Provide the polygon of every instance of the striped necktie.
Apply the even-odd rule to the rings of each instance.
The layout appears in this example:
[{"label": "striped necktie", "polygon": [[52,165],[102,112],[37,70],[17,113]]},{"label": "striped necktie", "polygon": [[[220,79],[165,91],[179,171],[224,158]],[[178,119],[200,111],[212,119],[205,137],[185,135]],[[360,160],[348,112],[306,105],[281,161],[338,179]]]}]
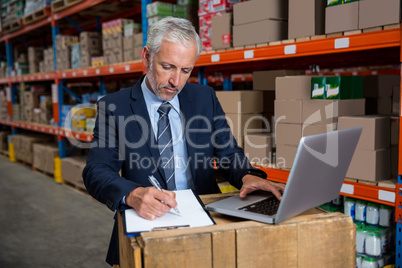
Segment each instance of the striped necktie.
[{"label": "striped necktie", "polygon": [[172,137],[171,128],[168,115],[172,107],[169,102],[165,102],[160,105],[158,111],[159,115],[158,128],[158,136],[157,140],[161,159],[162,166],[164,170],[167,186],[167,190],[176,190],[175,179],[175,173],[174,175],[175,170],[173,148],[173,144]]}]

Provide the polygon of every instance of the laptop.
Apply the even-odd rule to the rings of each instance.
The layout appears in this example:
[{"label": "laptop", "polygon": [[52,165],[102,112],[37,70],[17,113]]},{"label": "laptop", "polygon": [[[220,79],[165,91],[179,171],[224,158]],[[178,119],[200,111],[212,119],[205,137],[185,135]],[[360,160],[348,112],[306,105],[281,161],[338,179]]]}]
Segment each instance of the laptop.
[{"label": "laptop", "polygon": [[207,210],[224,214],[262,222],[272,224],[276,224],[334,199],[338,196],[353,155],[361,134],[362,128],[358,127],[349,129],[341,130],[310,136],[302,137],[299,144],[292,168],[290,172],[282,198],[280,202],[271,192],[255,192],[248,194],[245,198],[241,198],[237,195],[206,205]]}]

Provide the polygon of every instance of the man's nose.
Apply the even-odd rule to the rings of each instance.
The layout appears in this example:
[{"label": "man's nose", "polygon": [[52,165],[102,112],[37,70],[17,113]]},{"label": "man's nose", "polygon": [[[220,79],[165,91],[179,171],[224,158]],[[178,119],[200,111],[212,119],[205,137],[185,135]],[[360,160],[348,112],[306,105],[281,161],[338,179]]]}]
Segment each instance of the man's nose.
[{"label": "man's nose", "polygon": [[178,87],[180,79],[180,71],[177,71],[172,73],[169,81],[172,86],[177,87]]}]

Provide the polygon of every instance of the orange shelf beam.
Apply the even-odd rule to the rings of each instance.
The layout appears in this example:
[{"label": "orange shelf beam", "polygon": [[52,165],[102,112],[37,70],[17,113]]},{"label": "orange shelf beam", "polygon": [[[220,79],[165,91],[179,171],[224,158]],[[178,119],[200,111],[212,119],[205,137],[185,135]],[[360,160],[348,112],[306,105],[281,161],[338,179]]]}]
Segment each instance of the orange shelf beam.
[{"label": "orange shelf beam", "polygon": [[255,61],[290,58],[302,56],[307,56],[357,51],[393,47],[399,47],[401,39],[399,29],[391,29],[382,31],[330,38],[326,38],[301,42],[246,49],[224,51],[215,53],[211,52],[207,54],[201,54],[195,66],[204,66],[250,62]]},{"label": "orange shelf beam", "polygon": [[48,25],[50,28],[51,24],[51,18],[50,16],[46,18],[37,22],[24,26],[20,29],[16,31],[5,35],[0,38],[0,42],[4,42],[11,39],[22,35],[26,33],[28,33],[34,30]]}]

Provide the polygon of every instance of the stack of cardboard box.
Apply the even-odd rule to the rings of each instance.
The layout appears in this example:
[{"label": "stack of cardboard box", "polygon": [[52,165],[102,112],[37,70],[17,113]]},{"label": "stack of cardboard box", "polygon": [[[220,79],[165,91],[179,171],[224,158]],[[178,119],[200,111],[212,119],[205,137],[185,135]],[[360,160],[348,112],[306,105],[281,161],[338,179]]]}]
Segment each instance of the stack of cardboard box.
[{"label": "stack of cardboard box", "polygon": [[18,104],[12,104],[12,120],[21,121],[21,108],[19,107],[23,107]]},{"label": "stack of cardboard box", "polygon": [[40,116],[39,123],[42,124],[50,124],[50,121],[53,115],[52,104],[52,100],[50,95],[41,95],[40,98],[39,109],[40,107]]},{"label": "stack of cardboard box", "polygon": [[225,112],[226,118],[233,134],[239,146],[243,147],[244,137],[247,134],[251,132],[261,132],[263,125],[264,119],[262,115],[263,107],[263,95],[261,91],[245,91],[221,91],[217,92],[217,96],[224,112]]},{"label": "stack of cardboard box", "polygon": [[29,69],[29,73],[32,74],[39,72],[39,63],[44,60],[43,59],[44,53],[44,49],[40,47],[29,47],[28,50],[28,57]]},{"label": "stack of cardboard box", "polygon": [[343,5],[342,2],[337,5],[331,5],[326,8],[325,19],[325,34],[347,31],[351,31],[359,29],[364,29],[387,25],[400,23],[401,19],[400,8],[400,0],[389,0],[385,1],[371,0],[358,1],[354,0],[345,0]]},{"label": "stack of cardboard box", "polygon": [[287,22],[288,18],[288,1],[274,0],[270,1],[262,0],[254,0],[234,5],[233,12],[233,19],[234,23],[233,30],[233,45],[234,47],[251,45],[264,43],[286,39],[287,37],[288,26]]},{"label": "stack of cardboard box", "polygon": [[81,68],[90,67],[91,65],[91,59],[92,57],[96,57],[102,55],[102,37],[100,33],[96,32],[81,32],[80,35],[80,62]]},{"label": "stack of cardboard box", "polygon": [[365,115],[365,99],[311,99],[311,77],[305,76],[294,76],[292,77],[283,77],[277,78],[276,85],[275,115],[276,125],[275,131],[276,139],[276,163],[278,168],[291,168],[292,166],[299,142],[301,137],[311,135],[328,132],[337,129],[338,116],[351,115]]},{"label": "stack of cardboard box", "polygon": [[42,60],[39,64],[39,72],[43,73],[47,73],[54,72],[54,52],[53,47],[48,47],[50,48],[44,49],[44,55],[43,62]]},{"label": "stack of cardboard box", "polygon": [[79,42],[78,37],[79,36],[58,35],[56,37],[56,43],[57,65],[57,69],[60,70],[70,69],[71,67],[71,46]]},{"label": "stack of cardboard box", "polygon": [[35,133],[34,134],[26,135],[17,134],[15,135],[11,135],[11,142],[13,142],[15,152],[15,156],[17,160],[30,164],[34,163],[33,162],[33,144],[38,143],[45,143],[50,141],[54,138],[52,136]]},{"label": "stack of cardboard box", "polygon": [[[243,0],[199,0],[199,7],[198,11],[199,23],[199,34],[205,51],[209,51],[212,50],[212,18],[232,11],[235,4],[245,1]],[[214,41],[216,49],[225,47],[229,47],[227,45],[231,43],[231,29],[228,33],[228,26],[231,20],[231,15],[225,15],[224,17],[214,19],[216,20],[215,25],[223,20],[225,25],[221,25],[221,28],[216,31],[215,36],[215,41]],[[222,41],[220,40],[222,37]]]},{"label": "stack of cardboard box", "polygon": [[338,124],[339,129],[346,129],[356,127],[363,127],[362,133],[352,159],[351,163],[347,172],[346,177],[355,179],[359,179],[367,181],[377,181],[390,179],[390,172],[391,168],[390,163],[390,117],[372,116],[346,116],[341,118],[340,116]]},{"label": "stack of cardboard box", "polygon": [[8,115],[8,111],[7,106],[8,108],[7,99],[4,91],[1,91],[0,94],[0,119],[6,119]]},{"label": "stack of cardboard box", "polygon": [[397,102],[396,106],[397,106],[396,112],[399,113],[399,102],[398,97],[400,93],[399,91],[400,83],[400,75],[375,75],[371,76],[365,76],[363,82],[364,92],[364,96],[366,99],[366,114],[377,114],[388,115],[392,113],[393,102]]},{"label": "stack of cardboard box", "polygon": [[124,28],[126,24],[133,23],[133,20],[129,19],[120,19],[115,20],[103,23],[102,26],[102,42],[104,57],[105,65],[109,65],[123,62],[123,40]]},{"label": "stack of cardboard box", "polygon": [[33,144],[33,167],[50,174],[54,174],[54,158],[58,156],[59,154],[59,149],[57,145],[58,144],[46,144],[37,143]]},{"label": "stack of cardboard box", "polygon": [[23,91],[25,92],[22,92],[22,97],[24,105],[23,104],[24,108],[23,112],[24,116],[24,120],[28,122],[33,122],[33,109],[39,107],[39,99],[40,94],[36,92],[27,91]]},{"label": "stack of cardboard box", "polygon": [[212,17],[211,28],[211,41],[212,49],[216,50],[219,49],[224,49],[232,47],[232,28],[233,24],[232,13],[225,13],[227,14],[217,15]]},{"label": "stack of cardboard box", "polygon": [[125,62],[140,59],[141,55],[140,55],[142,47],[143,47],[143,34],[141,31],[141,24],[131,23],[126,25],[124,29],[123,50],[123,59]]},{"label": "stack of cardboard box", "polygon": [[84,168],[86,165],[86,156],[75,156],[73,157],[68,157],[62,158],[61,163],[61,169],[63,181],[66,181],[79,186],[85,187],[84,184],[82,177],[82,172]]}]

